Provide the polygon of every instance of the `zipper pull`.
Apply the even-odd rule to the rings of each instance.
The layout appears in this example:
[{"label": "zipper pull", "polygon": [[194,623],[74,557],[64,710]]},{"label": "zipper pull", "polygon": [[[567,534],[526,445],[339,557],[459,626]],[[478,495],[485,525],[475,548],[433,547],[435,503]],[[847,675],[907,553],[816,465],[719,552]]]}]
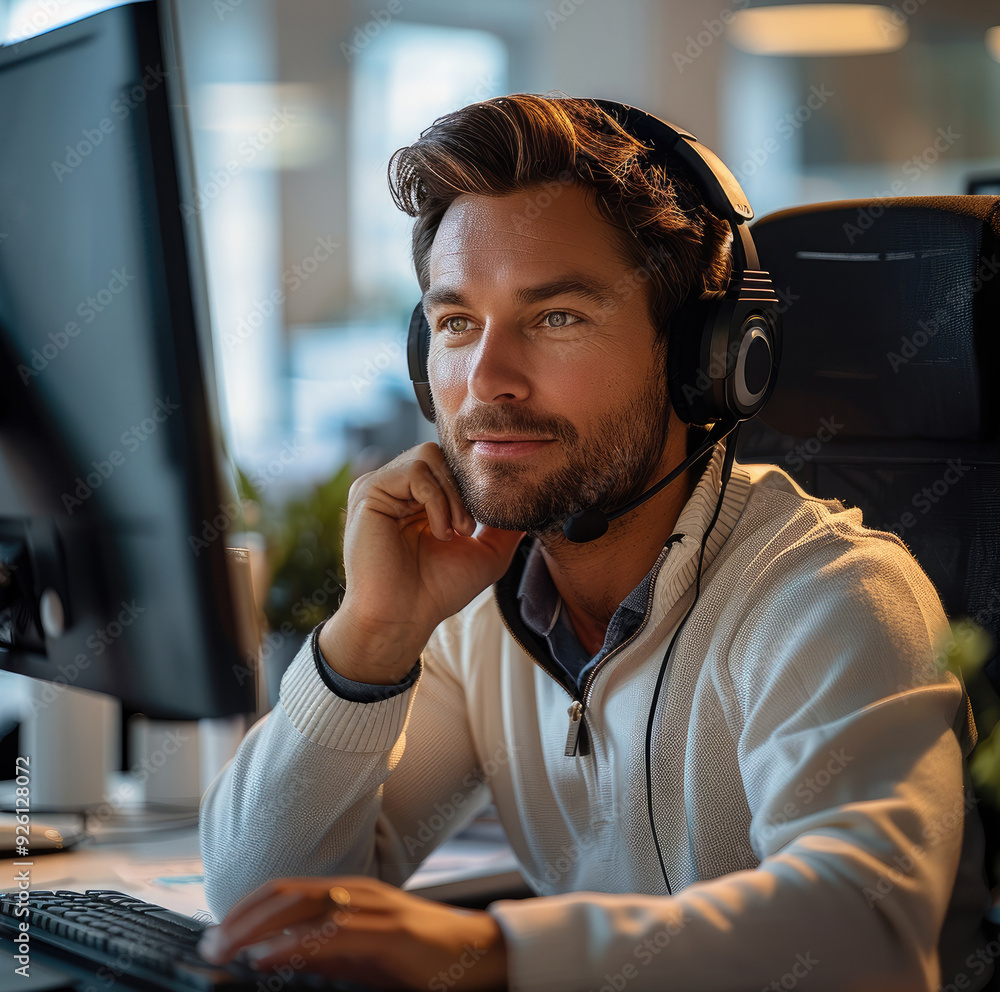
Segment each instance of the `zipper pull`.
[{"label": "zipper pull", "polygon": [[564,754],[567,756],[575,756],[577,752],[579,736],[582,725],[583,709],[583,704],[579,701],[575,700],[568,709],[568,714],[570,717],[570,721]]}]

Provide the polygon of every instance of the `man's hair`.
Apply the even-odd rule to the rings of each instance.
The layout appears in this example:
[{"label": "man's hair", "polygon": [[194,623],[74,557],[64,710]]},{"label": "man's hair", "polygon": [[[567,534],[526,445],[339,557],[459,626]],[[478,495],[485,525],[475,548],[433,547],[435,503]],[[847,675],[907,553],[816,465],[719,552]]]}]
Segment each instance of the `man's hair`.
[{"label": "man's hair", "polygon": [[649,285],[649,316],[658,333],[665,335],[669,318],[683,301],[722,294],[729,282],[731,227],[711,213],[689,179],[671,164],[651,164],[647,149],[591,100],[517,94],[475,103],[438,119],[412,145],[396,150],[389,164],[389,183],[396,206],[416,218],[412,238],[413,260],[421,290],[428,290],[430,249],[443,215],[454,200],[464,194],[495,196],[537,190],[526,206],[526,218],[537,215],[565,183],[577,183],[594,191],[599,212],[619,233],[619,246],[636,282]]}]

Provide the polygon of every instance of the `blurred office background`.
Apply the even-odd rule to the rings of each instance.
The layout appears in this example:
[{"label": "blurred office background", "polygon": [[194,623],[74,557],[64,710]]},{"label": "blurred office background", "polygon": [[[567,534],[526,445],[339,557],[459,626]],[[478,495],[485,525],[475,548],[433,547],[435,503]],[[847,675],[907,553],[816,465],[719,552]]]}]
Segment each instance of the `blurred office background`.
[{"label": "blurred office background", "polygon": [[[279,500],[333,474],[346,459],[367,467],[433,435],[412,402],[405,362],[405,327],[419,292],[408,254],[411,220],[394,209],[385,179],[388,158],[440,115],[473,101],[517,91],[594,95],[633,103],[688,128],[723,157],[741,181],[758,215],[796,204],[858,196],[964,193],[971,178],[1000,177],[1000,9],[990,0],[888,0],[883,6],[861,5],[848,23],[820,4],[808,5],[827,19],[797,27],[794,10],[740,0],[509,0],[178,0],[198,186],[184,193],[203,225],[219,367],[231,452],[269,498]],[[0,33],[14,41],[111,4],[85,0],[0,0]]]}]

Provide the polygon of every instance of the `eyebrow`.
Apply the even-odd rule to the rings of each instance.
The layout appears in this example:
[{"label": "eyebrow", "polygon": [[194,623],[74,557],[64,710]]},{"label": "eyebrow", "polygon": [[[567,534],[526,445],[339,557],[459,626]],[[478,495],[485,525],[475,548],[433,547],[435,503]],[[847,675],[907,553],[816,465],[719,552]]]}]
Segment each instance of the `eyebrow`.
[{"label": "eyebrow", "polygon": [[[571,275],[536,286],[517,289],[512,295],[515,302],[520,305],[531,305],[557,296],[568,295],[579,296],[603,307],[613,306],[618,300],[609,285],[583,276]],[[443,287],[438,289],[430,289],[424,293],[422,300],[425,309],[445,305],[470,306],[467,299],[459,290]]]}]

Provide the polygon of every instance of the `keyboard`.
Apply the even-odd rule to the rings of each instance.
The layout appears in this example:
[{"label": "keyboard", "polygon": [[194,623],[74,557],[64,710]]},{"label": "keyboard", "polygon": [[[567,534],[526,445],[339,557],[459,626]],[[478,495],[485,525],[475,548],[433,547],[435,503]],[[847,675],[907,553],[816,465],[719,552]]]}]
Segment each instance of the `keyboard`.
[{"label": "keyboard", "polygon": [[[14,942],[15,955],[25,948],[30,962],[40,950],[50,955],[44,963],[51,965],[54,958],[68,967],[73,975],[97,980],[97,988],[109,988],[118,982],[126,987],[174,992],[223,989],[229,992],[257,992],[279,977],[282,988],[359,990],[363,987],[349,983],[334,983],[304,972],[289,974],[290,968],[261,972],[235,961],[222,967],[202,961],[195,949],[202,932],[209,924],[120,892],[110,890],[56,891],[31,890],[24,893],[0,892],[0,936]],[[23,922],[27,924],[28,941],[23,941]]]}]

